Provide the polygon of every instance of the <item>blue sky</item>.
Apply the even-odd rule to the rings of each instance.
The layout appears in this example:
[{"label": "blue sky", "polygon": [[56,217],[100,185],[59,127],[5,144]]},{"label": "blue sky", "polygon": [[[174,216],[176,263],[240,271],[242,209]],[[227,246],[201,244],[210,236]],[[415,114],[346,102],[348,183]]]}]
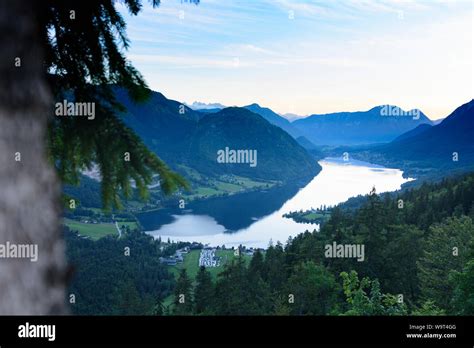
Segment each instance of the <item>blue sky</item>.
[{"label": "blue sky", "polygon": [[473,1],[401,0],[397,1],[353,0],[300,1],[284,0],[202,0],[198,6],[177,0],[162,0],[160,7],[153,9],[145,0],[142,12],[134,18],[121,8],[128,25],[127,30],[131,45],[126,55],[142,73],[152,89],[159,91],[169,98],[189,103],[194,101],[217,102],[227,105],[244,105],[256,102],[277,112],[305,115],[315,113],[366,110],[376,105],[393,104],[406,109],[419,108],[433,119],[445,117],[456,107],[472,99],[474,94],[473,60],[474,18]]}]

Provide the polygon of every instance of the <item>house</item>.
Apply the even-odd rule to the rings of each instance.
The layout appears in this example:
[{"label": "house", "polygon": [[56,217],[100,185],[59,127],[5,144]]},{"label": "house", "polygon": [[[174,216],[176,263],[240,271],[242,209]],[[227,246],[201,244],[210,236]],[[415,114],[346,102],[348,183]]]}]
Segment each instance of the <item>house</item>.
[{"label": "house", "polygon": [[190,251],[190,248],[187,246],[181,249],[177,250],[177,253],[186,254]]}]

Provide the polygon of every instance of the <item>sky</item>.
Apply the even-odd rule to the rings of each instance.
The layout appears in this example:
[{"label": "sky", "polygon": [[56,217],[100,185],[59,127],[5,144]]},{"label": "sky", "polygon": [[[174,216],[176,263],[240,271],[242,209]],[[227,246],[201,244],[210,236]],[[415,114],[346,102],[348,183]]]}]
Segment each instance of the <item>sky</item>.
[{"label": "sky", "polygon": [[136,16],[131,16],[123,5],[118,6],[127,23],[127,31],[131,44],[125,55],[144,76],[149,86],[169,98],[190,104],[195,101],[240,106],[256,103],[270,108],[276,112],[303,115],[367,110],[377,105],[396,105],[406,110],[421,109],[431,120],[446,117],[457,107],[474,98],[474,5],[472,0],[400,0],[396,1],[352,0],[297,1],[289,0],[201,0],[198,5],[178,0],[162,0],[159,8],[153,8],[147,0],[143,0],[143,10]]}]

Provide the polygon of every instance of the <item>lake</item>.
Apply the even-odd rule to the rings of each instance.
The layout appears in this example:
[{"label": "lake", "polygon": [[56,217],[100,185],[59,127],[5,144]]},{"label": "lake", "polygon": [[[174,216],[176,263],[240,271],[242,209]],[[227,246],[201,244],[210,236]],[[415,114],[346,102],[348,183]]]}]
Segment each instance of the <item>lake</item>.
[{"label": "lake", "polygon": [[374,186],[378,193],[399,190],[402,184],[410,180],[403,177],[401,170],[386,168],[355,160],[345,161],[335,158],[327,158],[318,162],[323,170],[302,188],[297,185],[289,185],[260,192],[251,192],[190,203],[185,209],[168,209],[140,214],[138,218],[147,233],[163,240],[198,242],[213,246],[224,245],[228,247],[242,245],[249,247],[267,248],[271,241],[285,243],[289,238],[307,230],[318,229],[319,225],[298,223],[281,215],[292,211],[318,208],[322,205],[332,206],[345,201],[351,197],[368,194]]}]

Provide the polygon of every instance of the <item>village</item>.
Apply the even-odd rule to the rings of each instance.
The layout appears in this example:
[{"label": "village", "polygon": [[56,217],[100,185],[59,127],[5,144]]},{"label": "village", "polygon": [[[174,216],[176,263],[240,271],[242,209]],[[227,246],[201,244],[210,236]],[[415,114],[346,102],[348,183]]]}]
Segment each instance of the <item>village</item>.
[{"label": "village", "polygon": [[[224,246],[212,247],[207,245],[200,248],[200,252],[198,262],[199,267],[203,266],[207,268],[220,267],[225,263],[222,257],[216,255],[216,251],[231,251],[234,257],[242,256],[246,256],[251,257],[257,249],[252,248],[248,248],[240,246],[237,248],[225,248]],[[177,250],[173,255],[166,257],[160,257],[160,262],[169,266],[175,266],[184,262],[184,259],[187,254],[194,249],[192,244],[191,246],[186,246],[182,248]]]}]

